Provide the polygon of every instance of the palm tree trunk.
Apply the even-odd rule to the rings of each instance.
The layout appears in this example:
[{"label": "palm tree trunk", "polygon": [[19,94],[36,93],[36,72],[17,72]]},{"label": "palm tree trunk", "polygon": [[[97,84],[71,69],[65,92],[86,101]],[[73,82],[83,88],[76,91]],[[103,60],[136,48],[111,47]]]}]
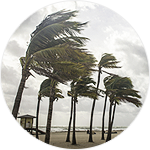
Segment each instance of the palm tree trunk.
[{"label": "palm tree trunk", "polygon": [[92,126],[93,120],[93,116],[95,105],[96,100],[94,99],[92,107],[91,115],[90,126],[90,131],[89,138],[89,142],[93,142],[92,135]]},{"label": "palm tree trunk", "polygon": [[[116,101],[113,108],[113,112],[111,124],[111,128],[110,129],[112,133],[112,130],[114,119],[116,107]],[[111,139],[111,133],[110,135],[110,141]]]},{"label": "palm tree trunk", "polygon": [[70,142],[70,132],[72,119],[73,107],[73,96],[71,99],[71,107],[70,118],[68,127],[68,131],[67,135],[66,142]]},{"label": "palm tree trunk", "polygon": [[47,121],[46,132],[45,139],[45,143],[49,144],[50,140],[51,125],[52,116],[53,108],[53,100],[54,102],[53,94],[54,96],[51,84],[50,87],[50,94],[49,103],[49,107]]},{"label": "palm tree trunk", "polygon": [[39,95],[38,98],[37,110],[36,115],[36,138],[39,139],[38,134],[38,124],[39,110],[41,98],[41,95]]},{"label": "palm tree trunk", "polygon": [[112,122],[110,123],[113,125],[115,113],[116,107],[116,102],[115,102],[113,110]]},{"label": "palm tree trunk", "polygon": [[73,121],[73,132],[72,141],[72,145],[76,145],[76,140],[75,131],[75,127],[76,113],[76,99],[74,99],[73,103],[74,101],[74,108]]},{"label": "palm tree trunk", "polygon": [[103,112],[102,123],[102,135],[101,140],[105,140],[104,136],[105,130],[104,132],[104,128],[105,114],[106,106],[107,98],[107,94],[106,94],[104,106]]},{"label": "palm tree trunk", "polygon": [[22,76],[18,90],[15,100],[12,112],[12,114],[16,120],[17,117],[20,105],[23,92],[25,85],[26,79],[26,75],[24,71],[22,69]]},{"label": "palm tree trunk", "polygon": [[[91,113],[90,126],[90,131],[89,138],[89,142],[93,142],[92,135],[92,127],[93,121],[93,117],[95,106],[96,99],[94,99],[93,102]],[[99,68],[98,76],[97,87],[96,94],[99,87],[100,81],[101,68]]]},{"label": "palm tree trunk", "polygon": [[109,115],[109,119],[108,128],[108,132],[106,142],[110,140],[112,139],[110,139],[111,137],[111,122],[112,108],[112,102],[110,102]]}]

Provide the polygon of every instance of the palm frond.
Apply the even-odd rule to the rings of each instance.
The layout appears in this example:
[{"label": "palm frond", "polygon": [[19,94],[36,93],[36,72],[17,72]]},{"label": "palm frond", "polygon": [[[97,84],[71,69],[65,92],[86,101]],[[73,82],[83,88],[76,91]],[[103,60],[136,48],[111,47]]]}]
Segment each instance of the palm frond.
[{"label": "palm frond", "polygon": [[[36,73],[53,79],[59,82],[64,83],[67,81],[73,80],[83,75],[87,75],[91,74],[92,70],[95,65],[96,60],[94,56],[91,54],[83,47],[88,38],[78,36],[83,28],[88,22],[82,23],[75,21],[69,21],[70,18],[76,16],[77,11],[67,11],[63,10],[56,13],[49,15],[38,25],[36,29],[31,35],[31,39],[27,50],[26,55],[24,62],[24,68],[31,69]],[[23,64],[23,60],[21,63]]]},{"label": "palm frond", "polygon": [[104,68],[111,68],[109,69],[117,68],[121,68],[121,66],[119,66],[115,65],[121,61],[114,61],[112,62],[107,62],[104,64],[103,65]]},{"label": "palm frond", "polygon": [[79,11],[68,11],[63,10],[59,11],[55,13],[49,15],[37,26],[35,31],[32,32],[31,36],[32,38],[43,28],[51,24],[62,22],[68,20],[72,17],[76,17],[76,13]]},{"label": "palm frond", "polygon": [[99,67],[102,68],[102,67],[107,68],[122,68],[116,65],[121,61],[117,61],[115,57],[116,56],[111,55],[113,54],[104,53],[102,56],[102,57],[99,63]]},{"label": "palm frond", "polygon": [[69,95],[74,96],[74,95],[79,96],[87,97],[97,99],[98,97],[97,90],[93,85],[97,84],[96,83],[93,79],[88,76],[83,76],[79,78],[74,80],[73,82],[72,80],[71,87],[71,92],[70,90]]},{"label": "palm frond", "polygon": [[142,105],[142,104],[139,100],[139,99],[131,97],[126,97],[128,96],[124,97],[118,97],[114,98],[117,99],[122,102],[126,103],[127,102],[131,103],[137,106],[137,107],[141,107]]},{"label": "palm frond", "polygon": [[52,81],[56,83],[52,84],[54,85],[53,90],[54,88],[54,96],[53,94],[54,98],[54,99],[63,98],[65,97],[62,95],[62,91],[61,90],[57,88],[58,82],[50,79],[46,79],[41,83],[39,92],[41,96],[46,97],[44,96],[49,97],[50,97],[50,87],[52,83]]},{"label": "palm frond", "polygon": [[140,92],[138,91],[133,89],[133,85],[131,79],[127,77],[113,76],[109,76],[104,79],[104,84],[107,92],[110,98],[111,103],[112,102],[116,101],[118,105],[120,100],[120,102],[128,102],[132,103],[138,107],[142,106],[142,104],[139,99],[142,97],[138,94]]},{"label": "palm frond", "polygon": [[[42,50],[40,49],[45,49],[57,45],[55,44],[63,43],[69,40],[74,40],[75,42],[80,44],[83,45],[84,43],[88,38],[78,37],[77,38],[76,33],[80,33],[80,32],[82,29],[87,23],[88,22],[82,23],[74,21],[66,21],[71,17],[75,17],[75,16],[76,11],[69,12],[71,11],[60,11],[60,12],[50,15],[49,15],[38,25],[36,30],[31,34],[31,39],[27,52],[28,55],[34,54],[36,52]],[[56,39],[56,43],[55,41]]]},{"label": "palm frond", "polygon": [[115,75],[117,76],[109,76],[104,78],[104,84],[107,90],[108,89],[129,89],[133,88],[133,85],[131,79],[127,77],[122,77]]}]

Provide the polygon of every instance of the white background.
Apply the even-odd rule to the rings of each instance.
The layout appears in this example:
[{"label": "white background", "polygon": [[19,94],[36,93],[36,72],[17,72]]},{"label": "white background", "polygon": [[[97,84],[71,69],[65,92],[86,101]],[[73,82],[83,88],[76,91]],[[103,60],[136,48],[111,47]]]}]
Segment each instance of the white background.
[{"label": "white background", "polygon": [[[40,1],[34,0],[6,0],[0,3],[0,43],[1,47],[0,52],[0,59],[1,59],[6,46],[9,39],[14,32],[19,26],[22,22],[35,12],[41,8],[53,3],[62,1],[60,0],[44,0]],[[145,48],[147,55],[149,61],[150,57],[150,15],[149,0],[89,0],[89,2],[95,2],[105,6],[113,10],[117,13],[121,15],[128,22],[129,22],[138,34],[142,41]],[[29,149],[38,149],[36,150],[45,149],[50,149],[48,148],[58,149],[58,148],[47,145],[42,142],[38,141],[34,138],[24,131],[22,129],[16,121],[12,117],[6,104],[1,90],[0,92],[1,103],[0,106],[0,147],[7,150],[8,149],[22,150]],[[138,116],[135,120],[125,132],[113,140],[108,143],[94,148],[95,149],[104,149],[106,150],[111,149],[120,150],[133,149],[140,150],[144,148],[146,150],[150,149],[149,139],[150,129],[149,131],[150,121],[149,112],[150,106],[150,95],[148,91],[146,100]]]}]

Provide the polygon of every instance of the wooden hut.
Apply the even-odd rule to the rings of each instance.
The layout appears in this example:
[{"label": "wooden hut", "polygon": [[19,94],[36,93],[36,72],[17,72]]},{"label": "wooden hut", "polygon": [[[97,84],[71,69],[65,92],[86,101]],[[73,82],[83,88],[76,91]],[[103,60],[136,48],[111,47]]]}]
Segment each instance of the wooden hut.
[{"label": "wooden hut", "polygon": [[[25,115],[17,117],[18,118],[20,118],[20,125],[26,130],[32,134],[36,134],[31,131],[36,131],[36,128],[33,128],[33,119],[37,117],[30,115],[26,114],[28,115]],[[38,134],[47,134],[43,131],[38,129]]]},{"label": "wooden hut", "polygon": [[20,121],[20,125],[25,129],[31,128],[30,129],[33,127],[33,119],[37,117],[33,116],[26,114],[28,115],[25,115],[17,117],[18,118],[22,119]]}]

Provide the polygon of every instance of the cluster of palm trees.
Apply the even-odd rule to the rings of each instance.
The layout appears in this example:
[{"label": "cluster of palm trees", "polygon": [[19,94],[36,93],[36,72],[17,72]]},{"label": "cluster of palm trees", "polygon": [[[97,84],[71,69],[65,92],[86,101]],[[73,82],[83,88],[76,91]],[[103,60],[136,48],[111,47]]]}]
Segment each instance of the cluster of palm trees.
[{"label": "cluster of palm trees", "polygon": [[[38,100],[36,122],[36,136],[38,139],[38,119],[40,102],[42,97],[49,97],[49,105],[47,117],[46,133],[45,138],[45,143],[50,143],[50,138],[51,124],[53,108],[53,102],[59,98],[64,98],[61,89],[58,88],[59,83],[65,84],[69,81],[71,81],[70,88],[71,88],[67,95],[71,97],[71,109],[67,135],[66,142],[70,142],[70,133],[72,118],[73,116],[73,129],[72,144],[76,144],[75,128],[76,112],[76,105],[78,101],[78,96],[88,97],[93,99],[93,103],[91,112],[90,131],[89,138],[89,142],[93,142],[92,135],[92,127],[94,110],[96,101],[99,96],[105,95],[105,99],[102,123],[102,139],[104,139],[104,126],[106,102],[108,97],[110,102],[109,115],[109,120],[107,141],[111,139],[111,133],[115,114],[116,104],[120,104],[122,102],[130,102],[134,104],[138,107],[142,105],[138,98],[142,98],[141,97],[136,90],[133,89],[132,81],[126,77],[121,77],[117,75],[104,71],[103,68],[121,68],[116,65],[119,63],[113,55],[108,53],[103,54],[101,59],[98,65],[96,65],[96,61],[95,57],[84,48],[85,42],[89,40],[88,38],[80,36],[80,34],[83,29],[87,24],[87,22],[83,23],[75,21],[71,21],[71,18],[75,17],[78,11],[70,11],[62,10],[47,16],[37,27],[31,35],[31,39],[28,47],[26,53],[25,57],[21,57],[20,61],[22,68],[22,76],[18,90],[15,100],[12,112],[13,115],[16,119],[18,113],[24,88],[25,88],[25,83],[28,78],[33,75],[31,74],[31,70],[38,74],[46,77],[46,79],[41,83],[40,88],[38,95]],[[104,78],[105,91],[99,88],[100,82],[100,77],[103,72],[109,75]],[[98,77],[97,86],[95,87],[96,82],[91,78],[92,72],[98,72]],[[94,68],[98,66],[98,70]]]}]

